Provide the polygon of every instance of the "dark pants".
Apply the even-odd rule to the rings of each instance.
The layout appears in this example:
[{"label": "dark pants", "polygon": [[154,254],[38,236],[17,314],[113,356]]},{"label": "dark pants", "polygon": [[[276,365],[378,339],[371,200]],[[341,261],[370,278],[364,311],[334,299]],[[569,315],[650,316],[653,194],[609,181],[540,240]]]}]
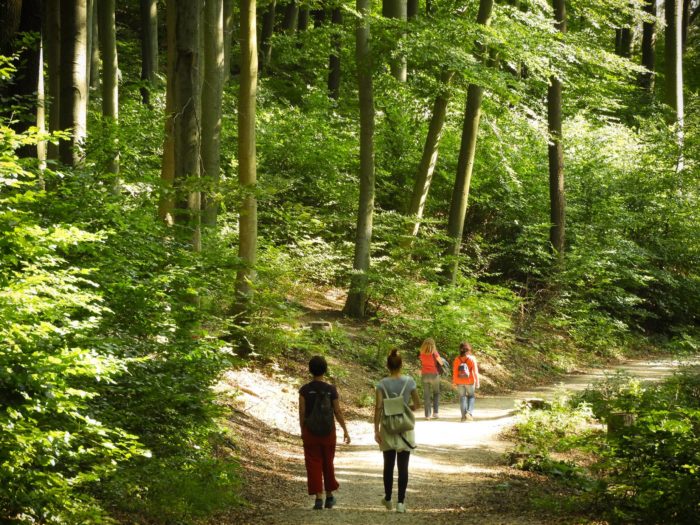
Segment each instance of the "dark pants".
[{"label": "dark pants", "polygon": [[384,461],[383,479],[385,490],[385,500],[390,501],[392,492],[394,464],[398,465],[398,503],[404,503],[408,480],[408,467],[410,456],[410,451],[406,451],[398,452],[394,450],[383,451]]},{"label": "dark pants", "polygon": [[304,428],[302,435],[305,463],[307,474],[308,494],[311,495],[323,493],[324,487],[326,492],[331,492],[338,489],[339,485],[335,477],[334,468],[334,458],[336,446],[336,435],[334,431],[329,436],[315,436]]}]

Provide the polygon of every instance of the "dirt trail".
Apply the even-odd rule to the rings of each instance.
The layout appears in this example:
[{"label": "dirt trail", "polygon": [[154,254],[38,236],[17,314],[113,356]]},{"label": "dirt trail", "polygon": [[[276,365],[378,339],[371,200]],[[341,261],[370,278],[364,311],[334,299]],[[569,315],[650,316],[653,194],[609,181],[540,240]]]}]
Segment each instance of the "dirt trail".
[{"label": "dirt trail", "polygon": [[[542,513],[532,514],[523,511],[531,487],[545,482],[535,475],[511,469],[504,464],[503,453],[513,445],[502,437],[503,431],[514,423],[516,402],[529,397],[550,397],[560,390],[579,390],[604,376],[605,370],[589,374],[569,376],[560,384],[527,392],[477,398],[474,422],[461,422],[457,404],[441,405],[439,420],[424,421],[419,410],[416,428],[417,450],[411,454],[409,484],[406,500],[407,514],[389,512],[379,505],[383,492],[381,454],[373,440],[373,427],[368,420],[350,420],[349,425],[352,444],[337,446],[336,475],[342,488],[336,493],[339,505],[333,510],[311,511],[312,499],[306,495],[305,474],[300,439],[294,435],[296,423],[294,412],[280,424],[276,421],[265,422],[265,402],[260,400],[240,416],[244,439],[255,441],[243,445],[247,480],[247,496],[254,505],[219,523],[292,524],[372,524],[376,523],[437,524],[477,521],[482,525],[509,524],[557,524],[557,518]],[[648,380],[657,380],[669,375],[680,364],[672,359],[629,363],[615,368]],[[289,387],[290,394],[297,391]]]}]

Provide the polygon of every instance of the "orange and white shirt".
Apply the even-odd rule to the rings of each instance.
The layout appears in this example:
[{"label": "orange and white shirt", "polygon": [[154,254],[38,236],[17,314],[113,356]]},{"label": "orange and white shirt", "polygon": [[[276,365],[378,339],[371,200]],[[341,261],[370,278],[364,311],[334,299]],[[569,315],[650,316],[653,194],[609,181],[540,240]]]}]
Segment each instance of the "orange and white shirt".
[{"label": "orange and white shirt", "polygon": [[[472,355],[465,355],[464,357],[460,356],[456,357],[453,363],[453,379],[452,381],[453,385],[471,385],[473,384],[477,387],[479,387],[479,383],[478,366],[475,357]],[[459,368],[464,362],[467,366],[469,371],[469,377],[460,377]]]}]

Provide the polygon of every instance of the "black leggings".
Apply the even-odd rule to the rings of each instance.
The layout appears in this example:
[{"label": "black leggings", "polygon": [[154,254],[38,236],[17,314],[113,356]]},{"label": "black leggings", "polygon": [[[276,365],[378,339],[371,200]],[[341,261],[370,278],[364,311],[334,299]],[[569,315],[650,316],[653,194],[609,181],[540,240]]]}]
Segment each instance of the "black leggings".
[{"label": "black leggings", "polygon": [[391,500],[393,481],[393,474],[395,462],[398,467],[398,502],[403,504],[408,482],[408,467],[410,455],[410,451],[406,451],[398,452],[394,450],[383,451],[384,459],[384,464],[383,477],[385,492],[385,498],[387,501]]}]

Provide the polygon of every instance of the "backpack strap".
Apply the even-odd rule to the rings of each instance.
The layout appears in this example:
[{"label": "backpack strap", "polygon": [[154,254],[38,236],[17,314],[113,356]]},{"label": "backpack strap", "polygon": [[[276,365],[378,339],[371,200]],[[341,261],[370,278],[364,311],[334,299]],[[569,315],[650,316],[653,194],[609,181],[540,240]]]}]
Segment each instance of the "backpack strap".
[{"label": "backpack strap", "polygon": [[409,381],[409,380],[410,379],[406,378],[405,382],[401,391],[398,397],[403,397],[403,394],[406,388]]}]

